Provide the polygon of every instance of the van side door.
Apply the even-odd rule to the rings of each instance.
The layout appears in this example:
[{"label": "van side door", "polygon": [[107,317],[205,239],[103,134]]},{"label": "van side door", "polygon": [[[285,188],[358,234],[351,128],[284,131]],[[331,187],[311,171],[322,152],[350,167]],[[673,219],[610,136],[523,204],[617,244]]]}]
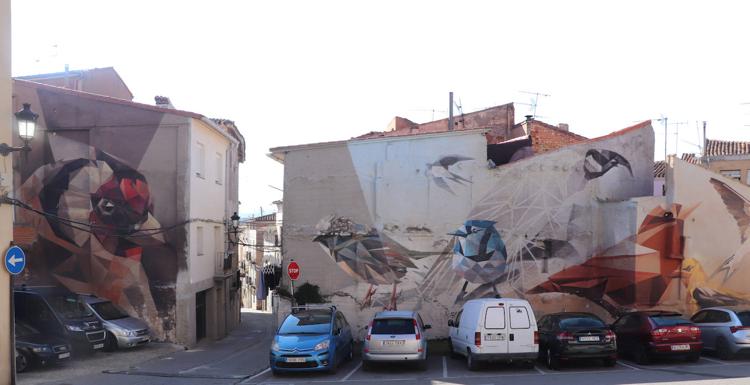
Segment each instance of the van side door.
[{"label": "van side door", "polygon": [[531,317],[534,316],[529,314],[529,309],[525,306],[509,306],[508,311],[509,328],[508,335],[508,353],[524,353],[537,351],[537,345],[534,344],[534,330]]}]

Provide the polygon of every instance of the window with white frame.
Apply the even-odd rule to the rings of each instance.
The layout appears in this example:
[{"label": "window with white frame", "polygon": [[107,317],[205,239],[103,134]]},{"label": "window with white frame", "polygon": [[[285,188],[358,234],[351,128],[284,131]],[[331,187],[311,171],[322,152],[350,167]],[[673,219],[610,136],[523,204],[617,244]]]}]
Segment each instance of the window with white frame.
[{"label": "window with white frame", "polygon": [[215,182],[220,185],[223,183],[224,166],[223,157],[218,151],[215,155],[215,163],[216,171]]},{"label": "window with white frame", "polygon": [[196,245],[197,255],[201,256],[204,255],[204,230],[202,226],[198,226],[197,228],[196,226]]},{"label": "window with white frame", "polygon": [[201,178],[205,178],[205,148],[204,143],[196,142],[196,146],[194,159],[195,163],[195,175]]}]

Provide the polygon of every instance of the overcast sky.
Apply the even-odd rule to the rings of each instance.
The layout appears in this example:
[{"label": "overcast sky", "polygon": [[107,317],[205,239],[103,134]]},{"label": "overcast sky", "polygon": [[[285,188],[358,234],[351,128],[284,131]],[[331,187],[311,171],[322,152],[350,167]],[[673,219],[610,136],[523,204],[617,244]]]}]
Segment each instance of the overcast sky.
[{"label": "overcast sky", "polygon": [[[66,63],[73,69],[114,66],[135,95],[136,102],[152,103],[155,95],[169,96],[175,107],[237,122],[247,142],[247,159],[241,169],[240,197],[244,214],[267,212],[282,193],[267,185],[282,187],[283,167],[265,156],[270,147],[345,139],[373,130],[383,130],[395,114],[419,122],[446,117],[450,90],[466,112],[515,101],[518,121],[527,112],[533,96],[521,91],[540,92],[536,114],[546,123],[569,123],[571,131],[594,138],[647,119],[669,118],[668,152],[697,152],[699,121],[708,121],[708,138],[750,140],[750,25],[747,21],[750,9],[739,2],[639,2],[503,1],[306,1],[12,0],[14,76],[62,71]],[[655,120],[657,158],[663,158],[664,128]]]}]

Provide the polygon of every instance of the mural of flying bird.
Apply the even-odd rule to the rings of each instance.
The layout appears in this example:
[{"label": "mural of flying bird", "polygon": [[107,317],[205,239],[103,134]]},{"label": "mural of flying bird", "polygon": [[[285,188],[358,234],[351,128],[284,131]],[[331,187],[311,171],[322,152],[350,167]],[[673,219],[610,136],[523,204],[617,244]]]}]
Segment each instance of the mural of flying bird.
[{"label": "mural of flying bird", "polygon": [[389,284],[393,286],[390,301],[386,308],[388,310],[397,310],[397,285],[406,274],[408,269],[418,267],[412,262],[412,258],[418,259],[433,254],[414,252],[410,251],[391,238],[366,225],[357,224],[347,218],[329,216],[321,221],[318,226],[320,234],[312,240],[323,247],[342,270],[356,280],[371,284],[362,303],[362,308],[370,306],[375,292],[374,286]]},{"label": "mural of flying bird", "polygon": [[450,185],[453,184],[464,185],[464,183],[472,183],[471,181],[459,175],[451,170],[451,167],[462,161],[472,160],[474,158],[457,155],[448,155],[443,157],[432,163],[428,163],[425,173],[437,186],[455,195],[455,193]]},{"label": "mural of flying bird", "polygon": [[750,253],[750,242],[746,242],[750,234],[750,202],[742,195],[727,184],[712,177],[709,181],[720,196],[727,209],[737,223],[741,239],[741,245],[732,255],[727,258],[711,276],[712,277],[722,272],[724,273],[723,277],[724,283],[738,270],[746,256]]},{"label": "mural of flying bird", "polygon": [[500,295],[494,282],[505,273],[507,254],[505,246],[498,232],[494,227],[495,221],[469,220],[455,232],[448,234],[457,237],[454,247],[454,251],[452,267],[456,274],[466,280],[460,293],[456,300],[457,304],[464,299],[468,283],[490,284],[495,295]]},{"label": "mural of flying bird", "polygon": [[625,166],[633,177],[633,174],[630,163],[621,155],[613,151],[607,150],[590,149],[586,153],[584,161],[584,176],[586,180],[591,180],[600,177],[615,167],[620,166]]}]

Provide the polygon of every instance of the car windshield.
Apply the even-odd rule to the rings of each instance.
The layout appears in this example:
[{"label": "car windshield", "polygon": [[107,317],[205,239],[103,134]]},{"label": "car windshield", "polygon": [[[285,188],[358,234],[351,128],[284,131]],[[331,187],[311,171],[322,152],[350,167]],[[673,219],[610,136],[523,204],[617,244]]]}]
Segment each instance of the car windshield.
[{"label": "car windshield", "polygon": [[741,322],[742,326],[750,326],[750,311],[742,311],[736,313],[738,317]]},{"label": "car windshield", "polygon": [[574,317],[564,318],[560,319],[559,324],[561,329],[578,328],[602,328],[606,327],[603,321],[595,317],[591,316],[576,316]]},{"label": "car windshield", "polygon": [[56,295],[48,297],[47,299],[56,312],[65,318],[70,319],[78,319],[92,316],[92,314],[85,306],[75,294],[66,295]]},{"label": "car windshield", "polygon": [[415,334],[414,321],[411,319],[377,319],[373,321],[371,334]]},{"label": "car windshield", "polygon": [[19,337],[29,336],[31,335],[40,334],[38,330],[35,329],[29,325],[22,323],[18,323],[18,321],[15,325],[15,335]]},{"label": "car windshield", "polygon": [[660,315],[658,316],[650,316],[649,318],[653,321],[656,326],[661,327],[681,325],[689,325],[693,323],[679,315]]},{"label": "car windshield", "polygon": [[107,301],[103,302],[94,303],[90,304],[94,310],[102,319],[107,320],[111,320],[120,319],[128,317],[128,315],[119,310],[112,302]]},{"label": "car windshield", "polygon": [[331,312],[323,310],[318,311],[314,310],[305,310],[289,315],[284,321],[279,329],[279,334],[328,334],[331,329]]}]

